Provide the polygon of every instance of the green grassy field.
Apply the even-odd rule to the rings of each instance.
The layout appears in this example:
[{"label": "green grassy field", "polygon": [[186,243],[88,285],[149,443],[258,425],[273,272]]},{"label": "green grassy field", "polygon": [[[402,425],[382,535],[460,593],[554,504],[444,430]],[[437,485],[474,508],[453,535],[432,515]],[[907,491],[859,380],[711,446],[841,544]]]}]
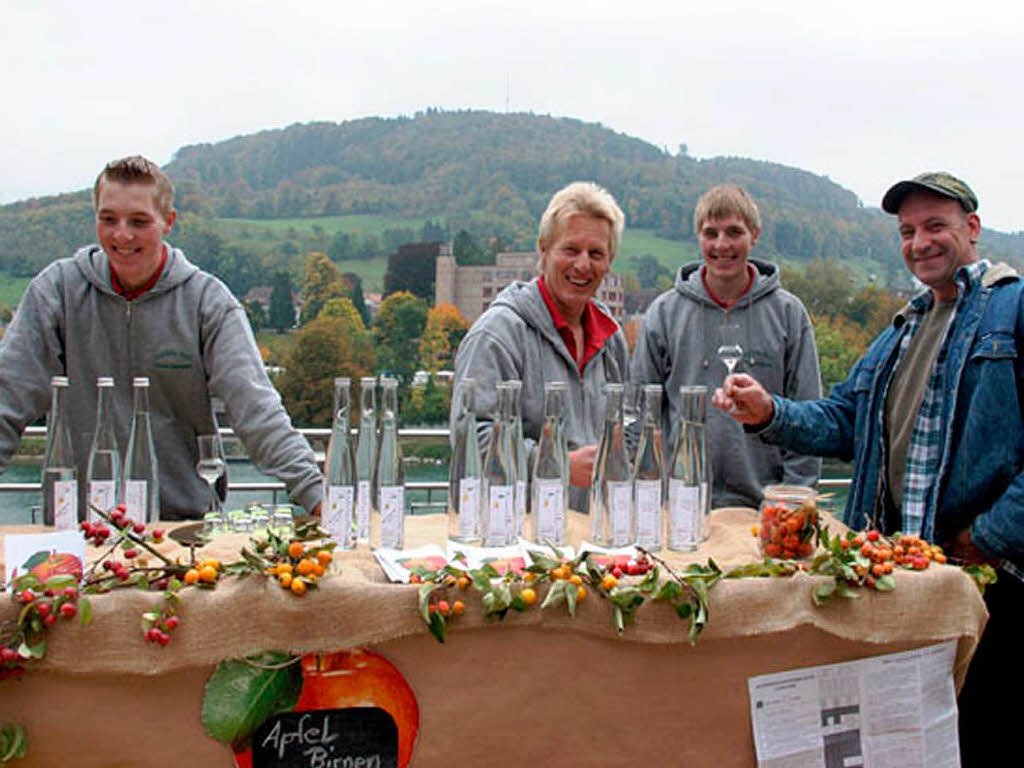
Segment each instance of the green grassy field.
[{"label": "green grassy field", "polygon": [[367,215],[346,215],[309,218],[260,220],[220,218],[216,220],[224,236],[230,239],[242,237],[254,231],[282,236],[291,228],[302,234],[315,234],[314,227],[319,227],[328,237],[340,231],[351,233],[381,235],[386,229],[410,228],[421,230],[425,218],[403,218]]},{"label": "green grassy field", "polygon": [[16,306],[30,281],[30,278],[9,276],[6,272],[0,271],[0,306],[5,305],[12,308]]},{"label": "green grassy field", "polygon": [[651,230],[627,228],[623,235],[620,256],[616,259],[618,272],[635,271],[636,259],[643,254],[650,254],[673,273],[682,264],[699,258],[695,243],[669,240],[658,236]]}]

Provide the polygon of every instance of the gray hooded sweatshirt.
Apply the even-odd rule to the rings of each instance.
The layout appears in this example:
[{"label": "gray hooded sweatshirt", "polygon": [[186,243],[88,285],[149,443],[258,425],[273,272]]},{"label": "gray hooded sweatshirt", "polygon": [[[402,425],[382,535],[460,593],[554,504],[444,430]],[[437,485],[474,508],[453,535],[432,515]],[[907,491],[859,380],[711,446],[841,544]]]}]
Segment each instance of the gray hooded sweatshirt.
[{"label": "gray hooded sweatshirt", "polygon": [[[564,422],[566,440],[569,451],[599,442],[603,428],[605,400],[601,387],[607,382],[624,382],[628,368],[628,348],[621,327],[586,364],[582,375],[555,327],[535,279],[527,283],[517,281],[501,291],[484,314],[477,319],[459,347],[455,361],[455,383],[467,377],[475,381],[475,407],[482,447],[486,448],[497,405],[496,384],[504,380],[517,379],[522,381],[521,412],[529,466],[532,462],[543,419],[545,381],[564,381],[568,384],[567,411]],[[588,488],[571,487],[569,502],[572,509],[586,512]],[[454,429],[455,414],[451,414],[450,425]],[[594,302],[606,314],[600,303]]]},{"label": "gray hooded sweatshirt", "polygon": [[[638,384],[661,382],[664,386],[662,416],[667,461],[674,446],[681,412],[680,385],[706,385],[709,398],[726,377],[726,369],[715,353],[722,340],[721,327],[726,323],[738,325],[743,357],[734,371],[752,374],[769,392],[793,399],[818,399],[821,395],[820,373],[813,331],[807,311],[797,297],[781,288],[777,266],[750,258],[749,262],[755,269],[755,279],[749,291],[729,311],[714,302],[704,286],[698,262],[685,265],[679,271],[674,289],[661,294],[648,309],[631,361],[631,380]],[[710,405],[707,410],[713,482],[712,506],[759,506],[763,486],[777,483],[815,485],[820,474],[820,460],[779,449],[745,433],[740,423]]]},{"label": "gray hooded sweatshirt", "polygon": [[168,257],[155,287],[130,303],[111,288],[109,260],[100,246],[91,245],[46,267],[30,284],[0,345],[0,473],[6,468],[25,428],[48,411],[52,375],[68,375],[71,435],[84,504],[87,461],[95,428],[98,376],[114,377],[112,408],[114,427],[122,452],[127,448],[133,405],[132,377],[148,376],[151,419],[160,476],[161,515],[172,517],[195,515],[210,504],[209,487],[196,475],[196,435],[209,433],[216,427],[210,398],[220,399],[255,465],[284,482],[292,500],[310,510],[322,497],[322,478],[308,443],[293,427],[276,390],[267,377],[244,310],[221,281],[190,263],[181,251],[166,245]]}]

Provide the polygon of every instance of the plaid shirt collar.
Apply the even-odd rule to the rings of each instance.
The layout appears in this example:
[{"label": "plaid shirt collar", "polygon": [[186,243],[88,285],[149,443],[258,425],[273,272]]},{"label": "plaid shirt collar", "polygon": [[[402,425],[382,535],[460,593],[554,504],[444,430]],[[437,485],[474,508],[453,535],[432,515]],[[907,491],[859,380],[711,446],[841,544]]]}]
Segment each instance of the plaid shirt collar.
[{"label": "plaid shirt collar", "polygon": [[[964,296],[976,289],[989,265],[987,261],[982,260],[960,267],[954,277],[959,287],[956,303],[939,348],[920,407],[915,419],[907,451],[907,463],[904,480],[901,530],[921,536],[929,504],[929,492],[935,487],[941,456],[944,428],[941,418],[943,399],[946,392],[944,364],[948,353],[950,336],[949,329],[954,327],[964,303]],[[907,312],[903,315],[905,322],[904,333],[899,345],[893,372],[897,369],[911,340],[935,302],[930,289],[913,298]]]}]

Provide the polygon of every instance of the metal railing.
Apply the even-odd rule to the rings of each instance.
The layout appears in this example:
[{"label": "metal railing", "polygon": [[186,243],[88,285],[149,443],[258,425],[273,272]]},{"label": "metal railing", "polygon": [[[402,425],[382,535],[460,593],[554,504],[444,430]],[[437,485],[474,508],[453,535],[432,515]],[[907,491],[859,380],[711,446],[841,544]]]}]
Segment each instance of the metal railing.
[{"label": "metal railing", "polygon": [[[416,508],[439,508],[444,506],[447,500],[440,502],[433,501],[434,494],[443,491],[447,497],[448,483],[444,481],[419,481],[404,483],[408,490],[427,492],[427,502],[415,502]],[[285,485],[279,481],[229,481],[228,491],[262,492],[271,493],[273,503],[277,503],[277,494],[285,491]],[[409,428],[399,430],[399,438],[424,438],[448,441],[450,431],[446,428]],[[0,481],[0,493],[9,492],[41,492],[41,483],[23,483],[15,482],[7,483]],[[315,440],[322,441],[329,439],[331,430],[326,428],[301,428],[297,430],[307,438],[311,443]],[[818,485],[824,489],[831,489],[847,487],[851,485],[851,478],[821,478]],[[24,436],[46,437],[46,426],[30,426],[25,431]],[[230,428],[220,428],[221,436],[234,437],[234,431]],[[318,463],[322,468],[324,458],[323,452],[315,452]],[[233,456],[230,458],[244,458],[244,456]],[[357,434],[357,430],[353,430],[353,434]]]},{"label": "metal railing", "polygon": [[[443,510],[447,504],[448,481],[409,481],[405,483],[406,490],[426,494],[426,500],[410,502],[410,511]],[[270,496],[272,504],[278,504],[278,496],[287,490],[281,481],[261,481],[231,480],[229,472],[228,491],[265,493]],[[399,438],[422,439],[447,441],[450,433],[447,428],[408,428],[399,430]],[[41,493],[41,482],[4,482],[0,476],[0,493]],[[297,428],[312,445],[329,440],[331,432],[330,428]],[[47,430],[45,426],[29,426],[22,436],[45,438]],[[234,429],[223,427],[218,430],[223,437],[234,438]],[[318,465],[322,468],[324,461],[324,451],[314,451]],[[247,459],[246,455],[231,455],[228,459]],[[38,508],[30,510],[32,519],[37,518]],[[443,492],[443,498],[437,499]],[[354,428],[353,435],[358,433]]]}]

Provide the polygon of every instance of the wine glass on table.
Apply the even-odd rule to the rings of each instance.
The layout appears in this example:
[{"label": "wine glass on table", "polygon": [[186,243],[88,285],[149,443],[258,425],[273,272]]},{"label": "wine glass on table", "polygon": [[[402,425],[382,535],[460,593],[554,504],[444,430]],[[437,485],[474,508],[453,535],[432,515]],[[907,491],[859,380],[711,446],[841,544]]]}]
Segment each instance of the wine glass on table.
[{"label": "wine glass on table", "polygon": [[[204,532],[213,533],[226,529],[226,521],[215,486],[217,482],[225,473],[225,465],[220,434],[210,434],[197,436],[198,458],[196,469],[199,476],[208,484],[211,495],[211,503],[206,519],[210,525],[204,526]],[[213,528],[207,532],[207,528]]]}]

